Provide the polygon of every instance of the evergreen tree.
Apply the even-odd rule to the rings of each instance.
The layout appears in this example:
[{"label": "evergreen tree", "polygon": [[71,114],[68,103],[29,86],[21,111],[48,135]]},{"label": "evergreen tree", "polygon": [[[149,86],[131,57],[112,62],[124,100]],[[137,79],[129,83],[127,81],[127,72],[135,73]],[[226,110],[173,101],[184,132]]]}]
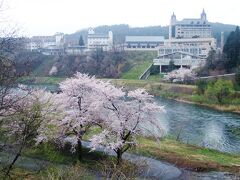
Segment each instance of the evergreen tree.
[{"label": "evergreen tree", "polygon": [[85,45],[82,35],[81,35],[79,39],[79,46],[84,46]]},{"label": "evergreen tree", "polygon": [[172,58],[169,62],[168,71],[170,72],[174,70],[175,68],[174,60]]},{"label": "evergreen tree", "polygon": [[231,32],[228,38],[227,37],[226,45],[225,43],[223,51],[227,56],[228,60],[226,64],[226,68],[229,70],[235,68],[240,65],[240,31],[238,26],[235,31]]}]

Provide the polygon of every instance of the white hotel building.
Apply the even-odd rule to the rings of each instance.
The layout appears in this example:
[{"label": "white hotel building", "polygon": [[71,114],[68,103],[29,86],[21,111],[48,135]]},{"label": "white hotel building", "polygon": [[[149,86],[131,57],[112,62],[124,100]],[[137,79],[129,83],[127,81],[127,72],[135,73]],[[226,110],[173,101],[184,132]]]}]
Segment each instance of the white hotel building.
[{"label": "white hotel building", "polygon": [[109,31],[108,34],[96,34],[93,28],[90,28],[88,31],[87,43],[87,47],[90,51],[91,50],[99,48],[102,48],[104,52],[105,51],[108,51],[112,49],[113,45],[113,35],[112,31]]},{"label": "white hotel building", "polygon": [[207,19],[204,9],[202,13],[200,19],[184,19],[181,21],[177,21],[175,13],[172,15],[169,27],[169,39],[164,40],[164,45],[158,47],[158,57],[153,61],[154,65],[160,66],[160,72],[169,65],[170,61],[173,61],[176,66],[183,67],[181,66],[192,68],[200,66],[204,64],[208,55],[209,51],[212,49],[216,49],[216,40],[212,36],[212,31],[211,26]]},{"label": "white hotel building", "polygon": [[169,39],[176,38],[211,38],[212,36],[212,29],[210,24],[207,20],[207,17],[205,11],[203,10],[199,19],[192,19],[194,18],[188,19],[184,19],[180,21],[178,21],[175,14],[172,15],[169,27]]}]

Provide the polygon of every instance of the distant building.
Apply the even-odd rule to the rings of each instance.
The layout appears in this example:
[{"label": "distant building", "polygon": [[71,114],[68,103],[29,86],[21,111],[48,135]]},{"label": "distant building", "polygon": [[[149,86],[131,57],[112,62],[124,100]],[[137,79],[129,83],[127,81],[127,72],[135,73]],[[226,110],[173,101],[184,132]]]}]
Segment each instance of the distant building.
[{"label": "distant building", "polygon": [[167,66],[169,65],[170,61],[173,61],[176,66],[182,66],[186,67],[193,68],[203,65],[204,65],[206,59],[210,50],[212,49],[216,49],[216,40],[213,38],[195,38],[193,39],[171,39],[165,40],[164,45],[165,46],[159,46],[158,53],[158,57],[153,61],[155,66],[156,65],[160,66],[160,72]]},{"label": "distant building", "polygon": [[164,43],[164,37],[162,36],[126,36],[125,41],[125,50],[157,50],[158,45],[159,46],[162,46]]},{"label": "distant building", "polygon": [[63,47],[65,42],[64,35],[63,33],[58,33],[53,36],[34,36],[31,38],[30,39],[27,45],[27,49],[31,50],[31,51],[43,49],[47,49],[53,47],[57,48],[56,47],[61,48]]},{"label": "distant building", "polygon": [[45,48],[39,49],[38,51],[45,55],[64,55],[65,53],[65,51],[63,47],[59,47],[54,45],[53,46],[49,46]]},{"label": "distant building", "polygon": [[86,53],[87,50],[85,46],[73,45],[72,46],[68,46],[65,50],[65,53],[68,55],[81,55],[85,53]]},{"label": "distant building", "polygon": [[164,41],[164,45],[158,47],[158,56],[159,56],[176,52],[181,52],[190,53],[190,54],[199,56],[205,58],[207,58],[208,54],[211,49],[216,49],[216,39],[212,38],[193,38],[191,39],[168,39]]},{"label": "distant building", "polygon": [[87,43],[87,47],[89,50],[98,49],[96,48],[101,48],[105,51],[108,51],[112,49],[113,45],[113,35],[112,31],[109,31],[108,34],[96,34],[93,28],[90,28],[88,31]]},{"label": "distant building", "polygon": [[28,40],[28,44],[27,42],[26,49],[27,49],[31,51],[37,51],[42,53],[46,55],[63,55],[64,53],[64,49],[65,41],[64,34],[62,33],[57,33],[53,36],[34,36]]},{"label": "distant building", "polygon": [[53,36],[33,36],[33,37],[29,39],[29,41],[27,45],[27,49],[31,50],[32,51],[48,47],[48,46],[52,46],[55,45],[55,37]]},{"label": "distant building", "polygon": [[153,60],[154,65],[160,66],[159,67],[160,73],[165,72],[166,72],[167,69],[171,61],[173,61],[175,66],[179,68],[182,67],[189,68],[193,68],[198,67],[205,64],[205,58],[199,56],[184,52],[174,52],[172,53],[161,55],[156,59]]},{"label": "distant building", "polygon": [[201,12],[201,17],[198,19],[184,19],[180,21],[178,21],[175,14],[173,12],[173,16],[172,14],[169,27],[169,39],[176,38],[211,38],[212,36],[212,29],[210,24],[207,19],[207,16],[204,10],[204,8],[202,14]]},{"label": "distant building", "polygon": [[204,10],[203,11],[200,19],[184,19],[181,21],[177,21],[175,13],[172,15],[169,27],[169,39],[164,40],[164,45],[158,47],[158,57],[153,60],[154,65],[160,66],[160,72],[164,71],[169,65],[172,60],[175,66],[182,67],[182,66],[186,67],[193,68],[203,65],[206,61],[207,57],[209,53],[212,49],[216,50],[216,39],[212,38],[212,29],[210,24],[207,20],[206,14]]}]

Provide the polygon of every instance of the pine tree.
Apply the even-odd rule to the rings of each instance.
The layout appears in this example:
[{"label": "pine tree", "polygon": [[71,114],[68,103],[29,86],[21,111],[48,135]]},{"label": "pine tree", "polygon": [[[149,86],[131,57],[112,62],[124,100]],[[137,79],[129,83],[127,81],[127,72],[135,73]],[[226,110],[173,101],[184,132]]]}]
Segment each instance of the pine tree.
[{"label": "pine tree", "polygon": [[228,60],[226,64],[226,68],[229,70],[235,68],[240,65],[240,31],[238,26],[235,31],[231,32],[228,38],[227,37],[226,45],[225,43],[223,51],[227,56]]},{"label": "pine tree", "polygon": [[79,39],[79,46],[84,46],[85,45],[82,35],[81,35]]}]

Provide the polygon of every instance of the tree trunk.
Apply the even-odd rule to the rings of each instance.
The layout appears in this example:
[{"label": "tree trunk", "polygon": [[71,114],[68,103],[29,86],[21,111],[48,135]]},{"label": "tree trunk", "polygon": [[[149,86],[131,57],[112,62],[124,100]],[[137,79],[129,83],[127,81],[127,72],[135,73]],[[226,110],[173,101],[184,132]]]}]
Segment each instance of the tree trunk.
[{"label": "tree trunk", "polygon": [[22,146],[16,155],[12,162],[7,169],[5,176],[6,174],[6,176],[10,176],[10,172],[12,169],[15,163],[21,155],[21,153],[23,148]]},{"label": "tree trunk", "polygon": [[78,160],[81,161],[82,159],[82,143],[80,139],[78,141],[77,151],[78,155]]},{"label": "tree trunk", "polygon": [[117,165],[121,164],[122,160],[122,152],[119,148],[117,151]]}]

